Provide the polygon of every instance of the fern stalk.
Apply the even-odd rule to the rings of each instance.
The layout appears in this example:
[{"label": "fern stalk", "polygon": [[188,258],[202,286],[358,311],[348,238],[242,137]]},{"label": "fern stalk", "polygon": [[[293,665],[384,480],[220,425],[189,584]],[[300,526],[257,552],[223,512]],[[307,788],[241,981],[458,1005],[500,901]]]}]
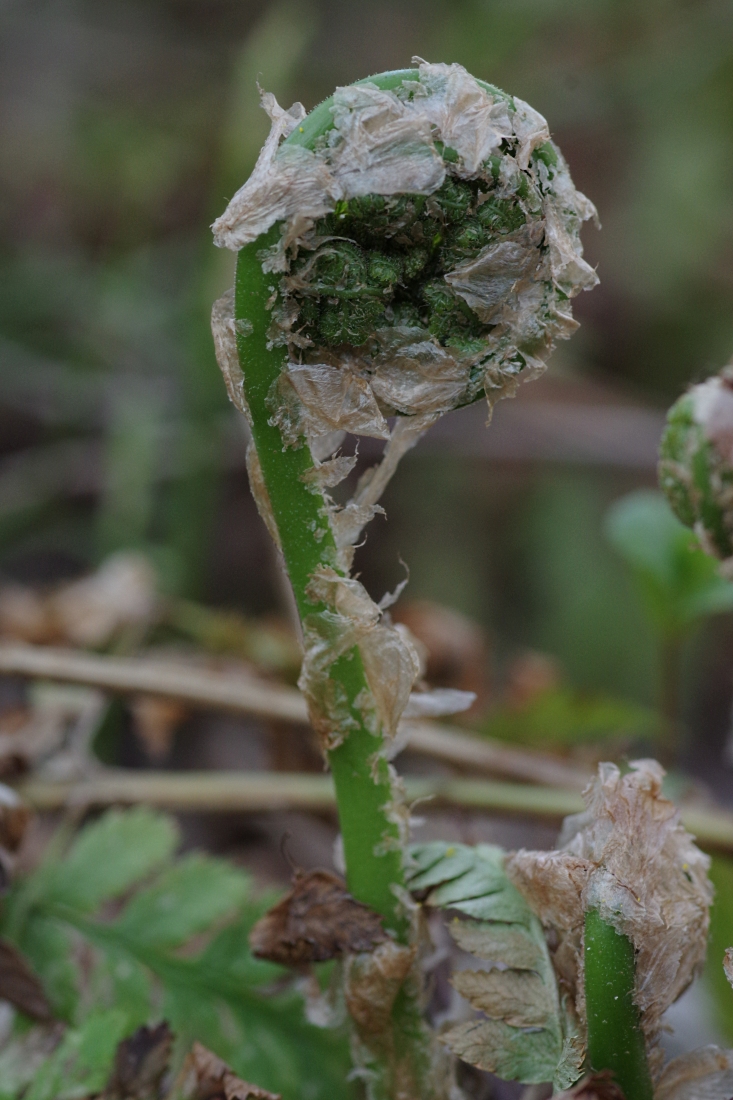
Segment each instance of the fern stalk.
[{"label": "fern stalk", "polygon": [[[314,465],[308,446],[284,450],[278,428],[270,426],[266,398],[288,355],[282,348],[267,348],[267,334],[271,319],[266,304],[273,279],[264,274],[256,252],[277,240],[280,226],[275,226],[266,236],[239,251],[235,289],[235,317],[253,326],[247,338],[238,337],[239,358],[244,374],[244,393],[252,418],[251,430],[301,620],[327,608],[310,600],[306,591],[311,575],[323,561],[325,552],[337,550],[330,528],[319,539],[315,533],[323,530],[324,500],[300,479]],[[349,887],[352,895],[384,916],[386,925],[403,944],[409,939],[409,921],[398,897],[405,884],[399,830],[393,813],[397,792],[393,789],[387,759],[382,755],[383,737],[367,729],[356,699],[369,689],[359,651],[355,648],[334,663],[329,670],[330,680],[347,694],[352,722],[341,745],[327,754],[333,777]],[[432,1060],[430,1034],[422,1019],[420,990],[406,983],[393,1004],[391,1027],[367,1067],[373,1097],[428,1098],[439,1095],[430,1074]]]},{"label": "fern stalk", "polygon": [[652,1100],[653,1088],[647,1060],[645,1039],[641,1028],[639,1010],[634,1001],[636,969],[634,948],[629,939],[604,921],[597,910],[591,909],[585,915],[584,952],[585,988],[588,1034],[588,1057],[592,1069],[597,1072],[609,1070],[620,1087],[626,1100]]},{"label": "fern stalk", "polygon": [[[323,525],[324,500],[300,479],[315,464],[306,443],[296,449],[284,449],[279,429],[270,424],[266,398],[288,359],[285,348],[267,348],[271,315],[265,305],[274,279],[264,273],[256,253],[279,239],[279,225],[267,234],[239,251],[235,293],[235,318],[252,326],[251,334],[238,338],[239,356],[244,375],[244,391],[252,420],[252,434],[281,543],[283,555],[301,619],[327,609],[311,601],[306,591],[311,575],[336,548],[332,532]],[[382,738],[366,729],[355,700],[368,686],[358,650],[353,650],[330,667],[330,678],[348,694],[354,723],[341,745],[327,755],[334,779],[349,887],[354,896],[383,915],[400,940],[406,940],[408,929],[392,885],[404,885],[397,826],[390,820],[389,809],[394,797],[385,760],[379,760],[376,778],[372,773],[372,760],[382,747]],[[384,845],[385,838],[390,838],[396,843]]]}]

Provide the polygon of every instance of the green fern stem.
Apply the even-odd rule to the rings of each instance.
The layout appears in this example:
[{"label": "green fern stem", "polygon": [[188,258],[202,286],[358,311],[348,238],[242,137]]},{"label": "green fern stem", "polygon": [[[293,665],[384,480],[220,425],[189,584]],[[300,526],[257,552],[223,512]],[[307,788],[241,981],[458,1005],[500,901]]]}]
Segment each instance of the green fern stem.
[{"label": "green fern stem", "polygon": [[584,947],[585,989],[588,1033],[588,1056],[591,1068],[597,1072],[610,1069],[626,1100],[652,1100],[653,1090],[646,1054],[646,1046],[640,1023],[640,1012],[634,1001],[635,977],[635,950],[629,939],[604,921],[597,910],[591,909],[586,913]]},{"label": "green fern stem", "polygon": [[[337,551],[331,530],[324,527],[324,501],[300,479],[314,464],[306,443],[295,449],[284,449],[279,429],[271,425],[265,398],[283,368],[288,353],[282,348],[267,348],[267,333],[272,318],[266,306],[274,279],[264,274],[256,253],[279,239],[279,224],[271,232],[239,251],[235,292],[235,316],[252,327],[249,336],[238,336],[239,359],[244,373],[244,391],[252,419],[252,434],[280,538],[284,559],[301,619],[326,609],[310,600],[305,590],[314,571]],[[380,759],[375,777],[371,766],[383,740],[366,729],[355,699],[368,687],[358,650],[354,649],[331,666],[330,677],[350,699],[353,724],[341,746],[327,754],[334,780],[350,891],[361,901],[382,914],[401,940],[406,938],[408,928],[391,885],[404,885],[398,828],[387,816],[393,796],[386,762]]]},{"label": "green fern stem", "polygon": [[[235,288],[235,321],[239,359],[244,375],[244,395],[251,414],[251,432],[301,620],[327,609],[313,602],[307,591],[309,580],[321,564],[334,564],[336,545],[326,517],[324,497],[301,479],[315,465],[307,445],[285,449],[279,429],[269,423],[268,392],[286,364],[287,350],[268,346],[268,332],[272,318],[267,307],[278,281],[263,272],[258,253],[279,240],[280,224],[239,252]],[[382,735],[367,728],[357,700],[370,690],[358,649],[354,648],[331,666],[328,673],[334,689],[349,701],[350,723],[342,744],[327,754],[334,782],[349,888],[355,897],[381,914],[400,942],[407,943],[410,922],[398,896],[405,888],[400,832],[394,809],[397,796],[384,755]],[[444,1090],[434,1071],[435,1057],[430,1034],[422,1018],[420,985],[413,974],[396,996],[388,1026],[373,1036],[358,1035],[354,1049],[356,1060],[367,1080],[368,1094],[374,1099],[438,1100]],[[328,101],[312,112],[290,139],[310,145],[333,124]],[[382,87],[396,87],[406,73],[375,78]]]}]

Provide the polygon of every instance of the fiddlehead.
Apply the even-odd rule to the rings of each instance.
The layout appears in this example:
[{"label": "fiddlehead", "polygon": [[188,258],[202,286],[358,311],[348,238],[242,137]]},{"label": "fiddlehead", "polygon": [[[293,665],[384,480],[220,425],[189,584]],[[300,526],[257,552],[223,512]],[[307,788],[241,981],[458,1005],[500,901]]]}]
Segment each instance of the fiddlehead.
[{"label": "fiddlehead", "polygon": [[670,504],[681,522],[694,529],[704,550],[722,561],[721,570],[725,576],[733,573],[733,367],[728,366],[718,374],[691,388],[669,409],[667,426],[660,445],[659,480]]}]

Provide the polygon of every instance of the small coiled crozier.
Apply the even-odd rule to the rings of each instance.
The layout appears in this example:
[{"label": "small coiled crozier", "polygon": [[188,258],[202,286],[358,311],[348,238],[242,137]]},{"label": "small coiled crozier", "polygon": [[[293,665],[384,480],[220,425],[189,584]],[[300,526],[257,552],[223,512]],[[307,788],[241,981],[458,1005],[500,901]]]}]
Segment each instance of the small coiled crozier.
[{"label": "small coiled crozier", "polygon": [[671,407],[660,447],[659,477],[661,486],[675,513],[682,523],[693,528],[705,550],[722,561],[721,570],[725,576],[733,576],[733,365],[729,365],[718,374],[691,388]]}]

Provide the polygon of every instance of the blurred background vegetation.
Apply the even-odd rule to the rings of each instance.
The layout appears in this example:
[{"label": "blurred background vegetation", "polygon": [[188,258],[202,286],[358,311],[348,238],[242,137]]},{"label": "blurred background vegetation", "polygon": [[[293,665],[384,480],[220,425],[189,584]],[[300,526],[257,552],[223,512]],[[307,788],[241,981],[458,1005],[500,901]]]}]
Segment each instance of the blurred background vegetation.
[{"label": "blurred background vegetation", "polygon": [[[604,229],[585,228],[586,255],[598,269],[602,285],[575,302],[580,332],[556,353],[548,375],[511,404],[499,406],[484,445],[483,410],[464,410],[407,458],[385,501],[388,520],[376,520],[356,564],[377,599],[410,568],[409,596],[453,607],[481,625],[499,681],[528,650],[544,659],[522,667],[551,692],[547,710],[532,711],[524,727],[525,741],[539,747],[615,725],[643,725],[659,693],[661,628],[604,517],[620,496],[657,485],[654,464],[662,410],[690,383],[723,366],[733,351],[733,4],[728,0],[596,0],[591,5],[572,0],[274,0],[0,0],[0,584],[51,585],[83,575],[116,550],[142,550],[154,563],[166,594],[256,616],[285,612],[282,583],[245,481],[243,427],[227,403],[208,328],[211,304],[233,281],[234,255],[214,249],[208,227],[249,173],[269,125],[258,101],[257,81],[286,105],[298,98],[309,109],[341,83],[409,63],[413,55],[461,64],[540,109],[570,163],[575,183],[597,204]],[[725,800],[733,801],[731,773],[723,763],[733,692],[733,617],[721,613],[688,636],[680,681],[684,764]],[[486,729],[496,736],[518,736],[518,724],[498,715]],[[717,876],[724,895],[732,895],[724,867]],[[577,709],[585,696],[601,700],[595,709]]]},{"label": "blurred background vegetation", "polygon": [[[5,1],[0,8],[0,452],[0,570],[5,580],[58,581],[92,567],[116,548],[143,548],[153,557],[166,590],[257,614],[277,609],[281,596],[267,541],[246,489],[241,428],[228,406],[215,362],[207,323],[211,302],[231,284],[234,256],[213,248],[208,227],[251,168],[268,125],[258,103],[256,81],[287,103],[298,97],[309,109],[340,83],[409,62],[412,55],[457,62],[529,101],[546,115],[579,185],[598,205],[604,230],[585,229],[586,251],[601,275],[601,287],[575,303],[582,330],[557,353],[550,375],[582,393],[567,432],[571,452],[546,458],[529,449],[486,456],[466,442],[458,413],[447,450],[418,449],[406,462],[386,501],[389,520],[376,522],[358,562],[372,591],[383,590],[400,575],[399,554],[411,566],[410,596],[432,598],[467,613],[488,628],[499,664],[523,647],[553,654],[572,685],[648,704],[655,698],[656,654],[652,627],[602,529],[607,506],[627,490],[654,484],[653,453],[628,460],[639,407],[663,408],[690,382],[723,365],[733,349],[733,205],[733,4],[719,0],[656,0],[643,6],[615,0],[584,5],[568,0],[436,0],[424,3],[208,0]],[[728,723],[733,625],[722,617],[698,639],[684,699],[697,769],[724,786],[717,766]],[[584,429],[584,403],[628,412],[616,455],[613,436],[603,455],[572,453],[572,436]],[[492,430],[511,429],[506,406],[500,406]],[[534,416],[552,415],[552,389]]]}]

